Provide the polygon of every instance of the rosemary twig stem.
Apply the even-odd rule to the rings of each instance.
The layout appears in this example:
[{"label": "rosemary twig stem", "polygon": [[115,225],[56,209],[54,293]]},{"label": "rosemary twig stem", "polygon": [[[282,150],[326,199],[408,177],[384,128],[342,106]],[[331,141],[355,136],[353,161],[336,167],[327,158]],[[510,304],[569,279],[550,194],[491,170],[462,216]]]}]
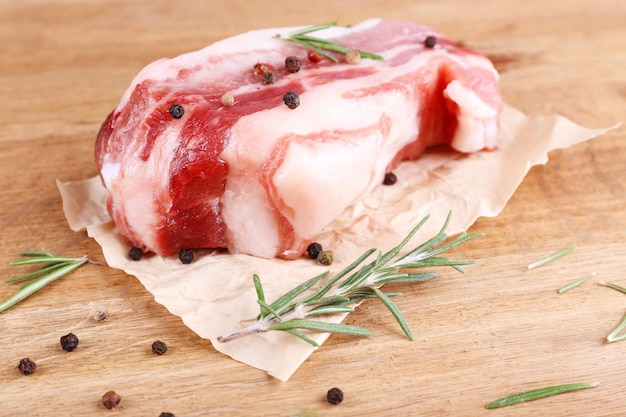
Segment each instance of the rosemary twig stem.
[{"label": "rosemary twig stem", "polygon": [[[449,266],[463,273],[461,266],[474,262],[453,260],[437,256],[457,246],[481,235],[464,233],[445,244],[447,236],[445,232],[451,217],[450,212],[441,230],[432,238],[395,260],[401,251],[427,220],[428,216],[421,220],[398,245],[385,253],[370,249],[332,277],[317,290],[312,289],[327,273],[316,276],[283,295],[271,304],[267,304],[260,278],[254,274],[253,280],[257,296],[257,302],[260,306],[260,313],[255,322],[245,328],[227,335],[218,337],[218,341],[225,342],[258,333],[273,330],[284,330],[312,344],[312,340],[298,329],[364,336],[369,335],[369,330],[356,326],[311,320],[309,317],[347,313],[353,311],[357,304],[365,299],[378,298],[391,313],[409,339],[413,341],[413,335],[408,324],[397,305],[390,299],[399,293],[385,293],[380,288],[383,284],[400,282],[409,283],[422,282],[436,277],[437,273],[433,271],[415,272],[418,268]],[[365,263],[376,252],[375,259]],[[314,292],[307,297],[303,294],[308,291]]]}]

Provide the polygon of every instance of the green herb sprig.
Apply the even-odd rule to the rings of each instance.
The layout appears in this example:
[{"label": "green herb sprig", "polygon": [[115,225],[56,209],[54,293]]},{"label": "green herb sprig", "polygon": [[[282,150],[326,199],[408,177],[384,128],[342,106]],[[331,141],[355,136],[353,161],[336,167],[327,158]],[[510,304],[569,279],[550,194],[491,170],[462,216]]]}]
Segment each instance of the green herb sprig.
[{"label": "green herb sprig", "polygon": [[[391,299],[399,293],[384,293],[380,288],[383,284],[396,283],[414,283],[428,281],[438,276],[437,272],[417,272],[420,268],[449,266],[463,273],[463,266],[475,263],[469,260],[452,260],[438,255],[483,234],[479,233],[468,234],[464,232],[446,244],[447,235],[446,231],[451,217],[450,213],[440,231],[432,238],[398,258],[399,253],[429,218],[427,215],[404,239],[399,245],[384,253],[378,252],[375,259],[364,263],[377,249],[368,250],[352,263],[332,277],[316,290],[312,289],[319,281],[328,276],[328,272],[316,276],[293,289],[269,304],[266,301],[260,278],[254,274],[253,279],[260,311],[255,323],[241,330],[218,338],[219,342],[227,342],[257,333],[275,330],[286,331],[313,345],[318,346],[316,342],[300,331],[302,329],[359,336],[368,336],[372,334],[368,329],[358,326],[330,323],[312,319],[319,316],[353,312],[357,303],[367,299],[379,299],[392,314],[408,338],[413,341],[413,336],[408,324],[397,306]],[[305,296],[306,291],[313,293]]]},{"label": "green herb sprig", "polygon": [[[336,26],[338,22],[332,22],[324,24],[312,26],[295,31],[288,34],[284,37],[279,34],[275,35],[275,38],[282,39],[296,43],[301,45],[308,49],[312,50],[318,54],[333,62],[338,63],[338,60],[332,55],[325,51],[343,54],[349,53],[350,49],[343,46],[339,41],[320,38],[309,35],[310,33],[330,28]],[[362,58],[367,58],[375,60],[384,60],[382,56],[364,51],[356,50]]]},{"label": "green herb sprig", "polygon": [[486,408],[491,409],[507,406],[548,397],[568,392],[585,389],[598,387],[599,383],[596,382],[592,383],[575,383],[553,386],[525,391],[501,398],[486,405]]},{"label": "green herb sprig", "polygon": [[7,283],[12,283],[25,281],[17,292],[5,300],[0,303],[0,313],[8,309],[41,289],[50,283],[66,275],[87,262],[94,263],[98,263],[90,260],[86,255],[80,258],[68,258],[52,254],[44,249],[39,252],[21,252],[22,258],[11,262],[10,265],[15,266],[21,266],[37,264],[43,264],[40,269],[6,280]]}]

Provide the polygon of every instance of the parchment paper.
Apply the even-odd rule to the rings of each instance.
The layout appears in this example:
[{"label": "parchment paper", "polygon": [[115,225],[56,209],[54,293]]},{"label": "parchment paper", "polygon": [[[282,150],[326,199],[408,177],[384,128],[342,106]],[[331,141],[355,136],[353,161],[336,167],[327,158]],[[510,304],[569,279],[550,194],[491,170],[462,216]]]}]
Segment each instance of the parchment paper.
[{"label": "parchment paper", "polygon": [[[378,186],[369,197],[346,210],[341,217],[323,231],[317,240],[335,252],[335,261],[330,270],[340,270],[367,249],[374,247],[385,250],[395,246],[427,213],[432,216],[415,238],[415,244],[437,232],[450,209],[454,212],[448,232],[452,234],[467,230],[479,216],[497,216],[532,166],[547,163],[549,150],[568,147],[603,134],[613,128],[593,129],[583,128],[560,116],[529,117],[507,105],[502,115],[498,150],[464,155],[445,149],[430,150],[418,161],[403,163],[394,171],[400,180],[393,186]],[[138,278],[155,299],[173,314],[180,316],[186,325],[200,336],[211,340],[215,348],[237,360],[263,370],[285,382],[315,349],[292,335],[281,332],[269,332],[226,343],[216,341],[218,336],[228,334],[252,322],[259,310],[252,281],[252,274],[259,274],[265,288],[266,298],[270,302],[295,286],[328,268],[315,265],[309,258],[292,261],[260,259],[245,255],[234,255],[209,251],[196,251],[194,263],[182,265],[176,257],[145,256],[138,262],[129,260],[127,255],[130,247],[118,233],[105,210],[106,192],[97,176],[83,181],[64,183],[57,181],[62,196],[64,211],[71,228],[76,231],[83,229],[100,244],[108,264]],[[311,334],[321,346],[328,334]],[[331,321],[340,322],[346,316],[335,316]]]}]

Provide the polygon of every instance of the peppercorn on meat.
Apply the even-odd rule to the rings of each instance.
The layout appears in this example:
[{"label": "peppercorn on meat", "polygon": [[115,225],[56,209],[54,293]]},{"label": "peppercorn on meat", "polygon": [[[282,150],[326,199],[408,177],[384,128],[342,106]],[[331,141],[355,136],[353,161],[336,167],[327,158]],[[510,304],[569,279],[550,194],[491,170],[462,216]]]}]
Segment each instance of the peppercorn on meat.
[{"label": "peppercorn on meat", "polygon": [[[442,35],[416,23],[372,19],[350,28],[331,27],[309,35],[338,42],[350,52],[326,52],[338,62],[332,61],[298,43],[288,41],[288,34],[297,28],[259,30],[228,38],[198,51],[156,61],[141,71],[103,124],[97,138],[95,154],[102,181],[108,191],[108,209],[119,230],[133,246],[165,256],[189,248],[220,248],[261,257],[298,258],[317,234],[345,210],[369,192],[401,161],[418,158],[427,146],[445,144],[462,153],[496,148],[501,100],[498,87],[498,75],[489,60],[481,54],[461,48]],[[351,50],[366,51],[383,59],[345,59],[355,54]]]}]

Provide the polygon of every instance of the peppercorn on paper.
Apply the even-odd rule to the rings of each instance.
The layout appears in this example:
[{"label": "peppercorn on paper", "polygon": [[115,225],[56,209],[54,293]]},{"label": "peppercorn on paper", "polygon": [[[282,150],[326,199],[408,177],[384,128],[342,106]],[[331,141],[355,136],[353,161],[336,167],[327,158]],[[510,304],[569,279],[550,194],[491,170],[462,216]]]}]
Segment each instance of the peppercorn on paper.
[{"label": "peppercorn on paper", "polygon": [[[549,150],[566,148],[601,135],[613,128],[593,129],[584,128],[560,116],[529,117],[506,105],[502,115],[498,150],[465,155],[444,149],[429,150],[419,160],[402,163],[395,171],[399,181],[393,186],[379,186],[368,196],[348,209],[315,239],[334,252],[335,260],[331,267],[323,267],[306,258],[298,260],[263,259],[208,250],[197,250],[193,264],[182,265],[177,257],[145,256],[138,262],[128,259],[129,244],[119,235],[106,210],[106,192],[98,177],[76,182],[58,183],[63,200],[64,211],[71,228],[76,231],[83,229],[100,244],[108,264],[138,278],[155,299],[173,314],[180,316],[186,325],[200,336],[211,340],[215,348],[237,360],[265,371],[285,382],[316,348],[289,334],[277,331],[257,334],[226,343],[217,342],[217,338],[240,329],[253,322],[259,311],[252,276],[258,274],[264,286],[266,299],[270,302],[306,280],[326,270],[339,271],[372,246],[384,250],[396,246],[424,216],[431,215],[429,220],[414,238],[414,243],[419,243],[437,233],[451,209],[453,215],[448,229],[449,235],[465,231],[480,217],[490,217],[498,215],[532,166],[547,163]],[[329,334],[314,334],[310,335],[321,346]],[[345,314],[327,318],[334,322],[343,321]]]}]

